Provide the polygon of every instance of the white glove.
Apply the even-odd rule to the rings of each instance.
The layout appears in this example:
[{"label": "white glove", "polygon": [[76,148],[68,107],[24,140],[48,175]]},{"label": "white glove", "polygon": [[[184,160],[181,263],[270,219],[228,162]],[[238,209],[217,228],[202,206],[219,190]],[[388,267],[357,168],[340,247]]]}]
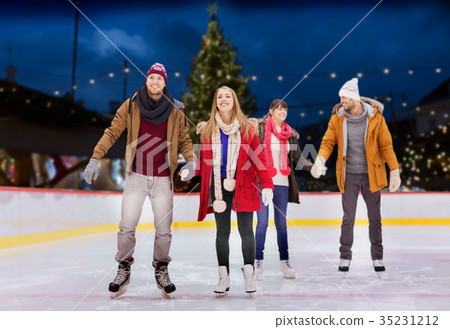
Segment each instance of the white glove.
[{"label": "white glove", "polygon": [[85,181],[89,184],[92,184],[92,180],[96,180],[98,176],[98,166],[99,160],[95,159],[96,158],[91,158],[83,173]]},{"label": "white glove", "polygon": [[312,168],[311,169],[311,174],[314,178],[318,179],[321,176],[326,174],[327,167],[325,167],[325,159],[321,156],[317,156],[314,164]]},{"label": "white glove", "polygon": [[195,175],[196,163],[192,160],[188,162],[180,169],[180,173],[181,179],[183,181],[191,180],[194,176]]},{"label": "white glove", "polygon": [[273,190],[269,188],[264,188],[262,191],[262,201],[266,207],[268,204],[272,201],[273,197]]},{"label": "white glove", "polygon": [[390,179],[389,188],[389,192],[393,192],[397,191],[401,184],[401,181],[399,173],[399,169],[395,169],[395,170],[390,171]]}]

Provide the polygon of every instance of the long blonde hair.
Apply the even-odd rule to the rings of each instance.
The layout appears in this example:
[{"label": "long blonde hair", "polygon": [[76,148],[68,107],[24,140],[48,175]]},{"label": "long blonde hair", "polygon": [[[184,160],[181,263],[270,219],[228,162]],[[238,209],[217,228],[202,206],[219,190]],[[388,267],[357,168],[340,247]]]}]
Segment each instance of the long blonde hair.
[{"label": "long blonde hair", "polygon": [[249,133],[253,134],[257,133],[256,129],[256,125],[252,125],[249,120],[245,115],[242,110],[239,103],[238,98],[234,90],[229,87],[225,86],[220,86],[215,92],[212,104],[211,115],[205,126],[202,130],[201,141],[203,141],[211,139],[212,135],[216,133],[217,125],[215,117],[218,112],[217,103],[217,94],[220,89],[225,89],[231,92],[233,99],[233,104],[231,122],[233,122],[237,117],[240,127],[240,132],[244,132],[244,138],[248,140]]}]

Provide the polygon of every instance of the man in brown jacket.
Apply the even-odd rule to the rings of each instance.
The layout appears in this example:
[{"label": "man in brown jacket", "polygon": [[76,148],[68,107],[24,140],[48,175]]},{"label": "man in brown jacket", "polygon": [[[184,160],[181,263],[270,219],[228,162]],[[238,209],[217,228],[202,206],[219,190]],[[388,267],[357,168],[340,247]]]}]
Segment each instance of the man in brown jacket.
[{"label": "man in brown jacket", "polygon": [[358,194],[360,189],[367,207],[369,222],[369,236],[371,244],[371,255],[375,272],[384,271],[380,203],[380,190],[387,185],[387,178],[385,166],[386,161],[390,169],[390,178],[389,191],[394,193],[400,186],[399,166],[393,149],[391,136],[382,113],[383,105],[377,101],[359,96],[358,79],[354,78],[346,82],[339,92],[341,103],[335,106],[314,165],[310,173],[317,179],[326,172],[325,163],[333,151],[334,145],[338,144],[338,154],[336,166],[337,183],[342,194],[342,202],[344,215],[341,227],[339,271],[345,272],[349,270],[350,263],[352,256],[353,232]]},{"label": "man in brown jacket", "polygon": [[112,299],[126,292],[130,280],[131,266],[134,262],[133,255],[136,242],[135,233],[141,214],[144,201],[147,195],[150,199],[154,216],[155,232],[153,262],[157,286],[165,297],[171,298],[176,288],[169,278],[168,265],[171,260],[169,253],[171,242],[171,229],[173,206],[173,176],[178,163],[176,158],[179,150],[187,163],[181,170],[184,174],[183,180],[191,179],[195,172],[195,158],[192,142],[188,133],[188,127],[183,104],[173,98],[165,87],[167,83],[167,75],[163,64],[155,63],[147,73],[146,85],[142,87],[118,109],[111,124],[95,147],[92,157],[84,172],[84,179],[90,184],[97,178],[99,161],[127,128],[127,145],[125,159],[127,170],[122,202],[122,217],[119,225],[118,240],[118,251],[114,259],[119,263],[117,275],[109,287]]}]

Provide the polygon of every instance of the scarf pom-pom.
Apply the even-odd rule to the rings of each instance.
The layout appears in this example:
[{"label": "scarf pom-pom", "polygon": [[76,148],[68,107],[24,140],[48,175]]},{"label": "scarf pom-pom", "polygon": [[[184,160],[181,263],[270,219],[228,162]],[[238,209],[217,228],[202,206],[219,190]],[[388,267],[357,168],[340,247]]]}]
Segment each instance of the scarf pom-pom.
[{"label": "scarf pom-pom", "polygon": [[275,177],[277,173],[277,169],[274,167],[268,169],[269,173],[271,176],[271,177]]},{"label": "scarf pom-pom", "polygon": [[213,208],[215,212],[220,213],[224,212],[226,208],[226,202],[222,200],[215,200],[213,203]]},{"label": "scarf pom-pom", "polygon": [[224,189],[231,192],[231,191],[235,191],[236,181],[235,179],[230,179],[226,178],[224,181]]},{"label": "scarf pom-pom", "polygon": [[281,174],[285,176],[287,176],[291,173],[291,169],[289,166],[286,170],[282,169],[280,169]]}]

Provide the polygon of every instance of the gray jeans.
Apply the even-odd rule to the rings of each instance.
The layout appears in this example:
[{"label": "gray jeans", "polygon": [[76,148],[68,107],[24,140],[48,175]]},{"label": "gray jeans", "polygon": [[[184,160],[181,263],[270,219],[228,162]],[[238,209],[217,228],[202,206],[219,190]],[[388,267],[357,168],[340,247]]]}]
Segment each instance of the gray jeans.
[{"label": "gray jeans", "polygon": [[368,174],[357,174],[347,173],[345,181],[345,191],[342,195],[342,202],[344,215],[341,227],[340,248],[340,259],[352,259],[352,253],[351,249],[353,244],[353,235],[356,210],[358,195],[360,190],[367,207],[369,222],[369,237],[371,244],[371,254],[372,260],[379,259],[383,259],[382,232],[380,206],[380,191],[373,193],[370,190]]},{"label": "gray jeans", "polygon": [[171,227],[173,216],[173,192],[170,177],[158,177],[146,176],[133,173],[126,176],[125,185],[123,194],[121,214],[122,218],[119,225],[118,240],[118,251],[114,259],[119,262],[125,260],[131,264],[134,262],[133,255],[136,243],[135,232],[140,219],[144,201],[148,195],[151,203],[154,216],[155,236],[154,242],[153,259],[152,265],[156,267],[157,262],[171,262],[169,254],[172,236],[171,231]]}]

